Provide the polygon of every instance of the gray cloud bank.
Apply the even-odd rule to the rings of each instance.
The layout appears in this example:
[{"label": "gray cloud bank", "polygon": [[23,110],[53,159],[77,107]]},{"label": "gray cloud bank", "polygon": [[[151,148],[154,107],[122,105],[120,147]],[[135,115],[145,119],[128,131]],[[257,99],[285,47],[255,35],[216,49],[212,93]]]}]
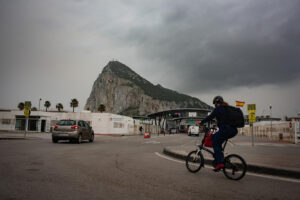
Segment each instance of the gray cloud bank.
[{"label": "gray cloud bank", "polygon": [[168,5],[152,12],[154,16],[159,15],[160,19],[157,23],[148,27],[147,23],[132,28],[129,33],[124,35],[124,41],[134,41],[140,55],[150,59],[158,59],[170,66],[177,75],[182,90],[188,90],[192,92],[199,90],[199,86],[204,89],[219,89],[240,86],[257,86],[267,84],[280,84],[292,81],[299,78],[300,69],[299,65],[300,57],[300,26],[297,25],[300,18],[300,1],[273,1],[169,1]]},{"label": "gray cloud bank", "polygon": [[[155,0],[147,1],[133,0],[123,1],[119,0],[79,1],[1,0],[0,5],[0,61],[1,107],[16,105],[20,100],[42,98],[64,103],[67,108],[71,98],[77,97],[82,107],[85,103],[93,83],[105,64],[112,58],[116,58],[152,82],[159,83],[166,87],[189,94],[210,95],[214,92],[234,91],[234,88],[256,88],[268,85],[276,85],[274,92],[280,91],[280,87],[299,82],[300,76],[300,28],[299,24],[300,14],[300,0],[191,0],[187,1],[171,0]],[[292,93],[291,98],[300,99],[299,94]]]}]

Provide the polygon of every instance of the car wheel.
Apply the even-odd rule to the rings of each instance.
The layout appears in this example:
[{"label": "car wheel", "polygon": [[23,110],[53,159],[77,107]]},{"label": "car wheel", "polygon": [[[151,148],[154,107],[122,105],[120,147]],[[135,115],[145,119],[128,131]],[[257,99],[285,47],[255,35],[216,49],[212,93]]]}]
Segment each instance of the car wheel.
[{"label": "car wheel", "polygon": [[82,142],[82,134],[79,134],[77,141],[78,144],[81,144]]},{"label": "car wheel", "polygon": [[52,142],[55,143],[59,142],[58,141],[58,139],[54,138],[52,138]]},{"label": "car wheel", "polygon": [[94,140],[94,134],[91,134],[91,136],[89,140],[89,142],[93,142]]}]

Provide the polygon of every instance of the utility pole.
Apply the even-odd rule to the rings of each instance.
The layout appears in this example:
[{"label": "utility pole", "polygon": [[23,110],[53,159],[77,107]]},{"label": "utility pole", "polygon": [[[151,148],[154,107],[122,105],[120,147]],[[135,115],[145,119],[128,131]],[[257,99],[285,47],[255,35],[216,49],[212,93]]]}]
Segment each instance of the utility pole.
[{"label": "utility pole", "polygon": [[254,130],[253,123],[250,123],[251,131],[251,135],[252,147],[254,147]]},{"label": "utility pole", "polygon": [[270,113],[271,127],[271,131],[270,129],[271,135],[271,140],[272,138],[272,106],[271,103],[269,107],[270,109]]},{"label": "utility pole", "polygon": [[247,104],[247,110],[249,114],[248,117],[249,115],[248,122],[249,120],[251,134],[252,140],[252,148],[254,145],[254,126],[253,128],[254,124],[252,123],[256,122],[256,115],[255,117],[256,109],[256,104]]},{"label": "utility pole", "polygon": [[39,102],[39,112],[40,110],[40,103],[42,99],[40,97]]}]

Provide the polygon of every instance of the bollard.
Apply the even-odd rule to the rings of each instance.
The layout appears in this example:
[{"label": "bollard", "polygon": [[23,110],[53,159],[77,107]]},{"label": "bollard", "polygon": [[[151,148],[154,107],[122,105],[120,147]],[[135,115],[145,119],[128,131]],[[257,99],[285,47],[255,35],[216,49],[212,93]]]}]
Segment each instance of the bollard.
[{"label": "bollard", "polygon": [[145,132],[144,137],[145,138],[150,138],[151,137],[149,133],[150,132]]}]

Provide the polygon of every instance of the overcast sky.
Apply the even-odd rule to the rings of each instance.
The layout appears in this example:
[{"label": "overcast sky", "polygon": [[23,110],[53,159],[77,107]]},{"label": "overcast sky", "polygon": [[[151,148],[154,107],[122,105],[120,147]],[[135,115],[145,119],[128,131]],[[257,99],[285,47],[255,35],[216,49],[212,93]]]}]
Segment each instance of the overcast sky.
[{"label": "overcast sky", "polygon": [[93,83],[106,64],[113,59],[120,61],[151,82],[198,98],[211,105],[212,98],[216,95],[221,95],[231,104],[238,100],[257,104],[257,115],[270,114],[269,104],[272,104],[272,115],[276,117],[295,116],[300,112],[300,28],[299,24],[300,14],[300,0],[292,0],[177,0],[83,0],[66,1],[58,0],[0,0],[0,64],[1,68],[0,83],[0,108],[16,109],[19,102],[29,100],[37,108],[39,98],[50,101],[54,110],[57,103],[63,103],[65,110],[71,110],[69,103],[72,98],[78,98],[80,107],[76,110],[82,110],[91,91]]}]

